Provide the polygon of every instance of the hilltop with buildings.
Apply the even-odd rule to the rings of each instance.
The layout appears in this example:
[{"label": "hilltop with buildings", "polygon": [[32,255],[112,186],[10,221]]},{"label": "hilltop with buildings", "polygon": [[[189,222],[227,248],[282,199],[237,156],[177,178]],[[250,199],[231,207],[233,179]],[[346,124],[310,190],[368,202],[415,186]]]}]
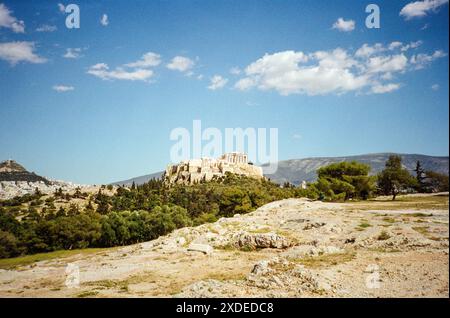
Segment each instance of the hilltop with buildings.
[{"label": "hilltop with buildings", "polygon": [[7,160],[0,163],[0,200],[8,199],[33,193],[37,190],[42,193],[49,194],[54,192],[60,188],[65,191],[71,191],[78,187],[83,187],[83,186],[69,182],[54,180],[49,179],[28,171],[20,164],[13,160]]},{"label": "hilltop with buildings", "polygon": [[187,160],[175,165],[169,165],[166,170],[163,177],[164,181],[170,184],[192,184],[204,181],[209,181],[215,178],[219,178],[224,176],[228,173],[237,174],[260,179],[263,178],[263,172],[261,167],[255,166],[248,161],[248,157],[246,154],[235,152],[227,153],[216,159],[210,158],[206,158]]}]

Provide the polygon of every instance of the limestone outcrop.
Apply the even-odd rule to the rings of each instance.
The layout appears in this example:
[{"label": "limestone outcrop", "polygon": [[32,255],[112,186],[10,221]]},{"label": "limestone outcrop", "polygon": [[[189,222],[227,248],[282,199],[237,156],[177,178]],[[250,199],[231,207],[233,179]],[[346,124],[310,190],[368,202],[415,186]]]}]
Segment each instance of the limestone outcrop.
[{"label": "limestone outcrop", "polygon": [[209,158],[194,159],[183,161],[178,164],[168,166],[163,177],[164,181],[170,184],[186,184],[186,185],[204,181],[209,181],[216,177],[216,178],[225,176],[228,173],[236,174],[256,178],[263,178],[263,173],[262,168],[249,163],[247,155],[245,154],[233,152],[224,154],[219,158],[215,159]]}]

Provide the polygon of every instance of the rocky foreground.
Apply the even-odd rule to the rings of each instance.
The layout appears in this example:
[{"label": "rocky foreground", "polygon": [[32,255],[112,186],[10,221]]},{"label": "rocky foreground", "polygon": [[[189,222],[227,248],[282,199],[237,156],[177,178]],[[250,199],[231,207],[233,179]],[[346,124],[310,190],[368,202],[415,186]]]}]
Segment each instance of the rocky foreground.
[{"label": "rocky foreground", "polygon": [[192,228],[183,228],[156,240],[125,247],[82,252],[67,257],[48,260],[26,265],[16,264],[14,268],[0,269],[0,297],[449,297],[449,229],[448,194],[437,196],[407,196],[394,203],[386,200],[349,203],[331,203],[313,202],[306,199],[290,199],[270,203],[247,215],[240,215]]}]

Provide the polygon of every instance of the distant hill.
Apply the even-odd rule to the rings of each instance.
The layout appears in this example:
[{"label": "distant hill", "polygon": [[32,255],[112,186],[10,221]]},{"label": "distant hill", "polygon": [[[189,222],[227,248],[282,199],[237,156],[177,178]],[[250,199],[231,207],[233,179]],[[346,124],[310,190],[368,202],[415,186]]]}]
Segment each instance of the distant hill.
[{"label": "distant hill", "polygon": [[13,160],[7,160],[0,163],[0,181],[17,181],[36,182],[41,181],[47,184],[50,183],[46,178],[37,175],[33,172],[28,172],[24,167]]},{"label": "distant hill", "polygon": [[[376,174],[382,170],[388,157],[395,153],[378,153],[376,154],[367,154],[354,156],[336,157],[322,157],[298,159],[279,161],[278,166],[278,171],[274,174],[268,174],[264,173],[265,176],[278,183],[283,183],[287,181],[294,184],[298,185],[304,180],[310,182],[314,181],[317,177],[316,172],[319,168],[332,163],[347,161],[356,161],[371,165],[371,174]],[[449,174],[449,157],[430,156],[417,154],[399,154],[402,158],[403,165],[412,173],[418,159],[421,162],[425,170],[432,170],[440,173]],[[160,178],[164,172],[162,171],[122,181],[111,183],[114,185],[131,185],[134,180],[136,185],[142,184],[154,178]],[[266,167],[264,164],[262,167],[264,172]]]},{"label": "distant hill", "polygon": [[[355,161],[370,165],[371,169],[370,174],[375,174],[379,172],[383,169],[387,158],[394,153],[379,153],[375,154],[367,154],[354,156],[338,157],[320,157],[279,161],[277,172],[273,174],[265,174],[265,176],[278,183],[283,183],[287,181],[294,184],[298,185],[304,180],[310,182],[316,180],[317,177],[316,172],[319,168],[333,163],[345,161]],[[399,154],[402,158],[402,165],[412,173],[418,160],[421,162],[425,170],[432,170],[440,173],[449,174],[449,157],[430,156],[417,154]],[[263,165],[263,171],[267,168]]]},{"label": "distant hill", "polygon": [[134,182],[136,185],[140,185],[145,183],[152,179],[157,179],[161,178],[164,172],[162,170],[161,172],[157,172],[155,173],[142,176],[133,178],[126,180],[115,182],[111,184],[114,185],[126,185],[124,186],[130,185]]}]

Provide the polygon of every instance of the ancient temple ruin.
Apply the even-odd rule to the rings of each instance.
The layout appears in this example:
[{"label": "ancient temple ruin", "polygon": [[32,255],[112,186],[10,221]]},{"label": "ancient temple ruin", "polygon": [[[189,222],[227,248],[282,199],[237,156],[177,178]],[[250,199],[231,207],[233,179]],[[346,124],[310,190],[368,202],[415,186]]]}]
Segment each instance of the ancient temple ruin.
[{"label": "ancient temple ruin", "polygon": [[166,170],[164,176],[164,181],[170,184],[191,184],[203,181],[209,181],[215,177],[220,177],[225,176],[227,172],[257,178],[263,178],[262,168],[253,165],[249,163],[247,154],[236,152],[229,153],[226,153],[216,159],[212,158],[206,158],[186,160],[174,165],[169,165]]}]

